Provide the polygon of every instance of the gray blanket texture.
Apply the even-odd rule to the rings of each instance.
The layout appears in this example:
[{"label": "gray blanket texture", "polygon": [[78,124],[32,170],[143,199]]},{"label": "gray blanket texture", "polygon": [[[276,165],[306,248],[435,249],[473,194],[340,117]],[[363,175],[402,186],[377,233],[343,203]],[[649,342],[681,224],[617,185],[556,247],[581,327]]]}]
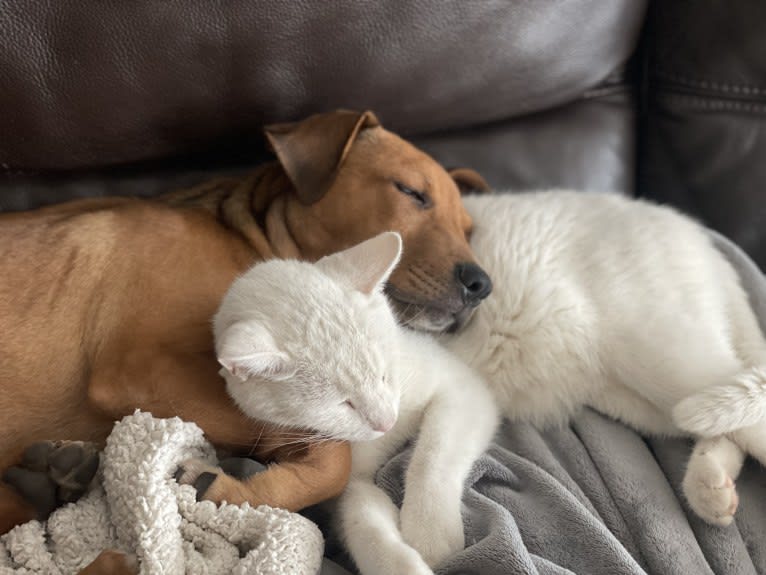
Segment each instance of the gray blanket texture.
[{"label": "gray blanket texture", "polygon": [[[464,518],[467,547],[439,569],[439,575],[497,575],[546,574],[616,575],[620,574],[695,575],[715,574],[738,575],[766,574],[766,471],[749,459],[737,483],[741,503],[734,523],[726,529],[707,525],[687,508],[680,488],[691,441],[647,438],[591,410],[585,410],[566,428],[541,432],[528,425],[505,423],[488,452],[475,465],[464,494]],[[716,244],[737,268],[766,333],[766,278],[740,250],[720,235],[713,236]],[[400,505],[409,449],[391,459],[378,473],[377,480]],[[353,563],[331,546],[327,547],[333,561],[326,560],[322,575],[348,574],[338,563],[353,572]]]}]

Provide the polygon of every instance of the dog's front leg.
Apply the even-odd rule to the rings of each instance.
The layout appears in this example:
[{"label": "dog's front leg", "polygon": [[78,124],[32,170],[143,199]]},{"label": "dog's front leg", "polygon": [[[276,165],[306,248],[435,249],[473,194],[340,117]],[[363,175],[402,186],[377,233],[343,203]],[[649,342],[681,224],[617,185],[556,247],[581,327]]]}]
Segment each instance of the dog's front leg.
[{"label": "dog's front leg", "polygon": [[226,474],[222,469],[210,466],[196,459],[182,463],[178,476],[179,483],[192,484],[198,489],[198,498],[219,503],[241,504],[247,502],[253,507],[263,504],[292,511],[298,511],[341,494],[348,481],[351,463],[350,446],[345,442],[327,442],[288,451],[284,449],[276,455],[277,459],[264,470],[242,480]]},{"label": "dog's front leg", "polygon": [[218,374],[219,366],[213,354],[195,353],[176,355],[146,349],[126,352],[122,358],[102,358],[94,369],[88,387],[89,405],[111,421],[117,420],[139,409],[159,418],[178,416],[185,421],[194,422],[203,430],[210,441],[218,447],[230,448],[234,452],[250,452],[263,432],[263,425],[241,413],[226,391],[225,382]]},{"label": "dog's front leg", "polygon": [[128,361],[105,363],[105,368],[94,371],[89,390],[89,401],[110,418],[116,419],[131,413],[137,408],[159,417],[177,416],[200,426],[210,441],[217,447],[229,448],[234,453],[255,453],[264,459],[275,461],[266,470],[242,481],[227,475],[221,470],[198,463],[181,476],[181,482],[194,484],[202,473],[211,473],[200,483],[208,485],[202,498],[218,502],[263,504],[295,511],[338,495],[346,485],[350,471],[350,447],[342,442],[297,445],[290,437],[284,440],[268,430],[268,426],[243,415],[226,392],[224,380],[218,375],[219,366],[212,355],[192,354],[186,356],[158,355],[147,350],[144,354],[132,353]]}]

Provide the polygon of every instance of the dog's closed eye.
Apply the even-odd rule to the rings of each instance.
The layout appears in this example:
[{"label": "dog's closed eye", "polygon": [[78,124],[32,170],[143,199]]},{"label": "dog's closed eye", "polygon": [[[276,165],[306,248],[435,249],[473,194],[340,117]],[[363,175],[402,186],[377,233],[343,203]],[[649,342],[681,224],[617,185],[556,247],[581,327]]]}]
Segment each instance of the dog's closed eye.
[{"label": "dog's closed eye", "polygon": [[415,189],[395,180],[394,184],[397,189],[402,193],[412,198],[422,209],[426,209],[432,206],[431,198],[424,192]]}]

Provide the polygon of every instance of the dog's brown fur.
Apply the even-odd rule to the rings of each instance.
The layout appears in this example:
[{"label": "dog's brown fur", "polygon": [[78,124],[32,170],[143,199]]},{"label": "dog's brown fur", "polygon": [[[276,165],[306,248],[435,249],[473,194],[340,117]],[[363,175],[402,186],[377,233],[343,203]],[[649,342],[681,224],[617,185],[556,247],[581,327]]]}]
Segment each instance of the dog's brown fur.
[{"label": "dog's brown fur", "polygon": [[[276,463],[244,483],[220,475],[204,496],[215,501],[262,503],[297,510],[340,493],[348,479],[350,456],[348,446],[342,442],[287,448],[284,434],[243,416],[229,399],[214,356],[210,320],[230,282],[257,259],[291,257],[313,260],[390,229],[402,232],[405,247],[403,261],[391,280],[391,292],[404,318],[420,322],[419,328],[443,329],[466,318],[453,270],[456,263],[474,261],[466,238],[472,223],[462,206],[456,181],[431,158],[380,126],[372,113],[335,112],[311,117],[301,123],[269,127],[266,132],[279,161],[262,167],[245,178],[218,180],[152,200],[113,198],[76,201],[29,212],[0,216],[0,470],[16,462],[23,447],[35,441],[55,438],[103,442],[115,420],[139,408],[160,417],[176,416],[198,423],[214,445]],[[0,486],[0,533],[32,516],[32,512],[9,488]],[[433,206],[425,210],[395,187],[397,181],[427,193]],[[487,186],[475,172],[458,170],[453,178],[477,188]]]},{"label": "dog's brown fur", "polygon": [[79,572],[79,575],[133,575],[139,572],[138,566],[136,558],[115,550],[105,550],[96,557],[93,562]]}]

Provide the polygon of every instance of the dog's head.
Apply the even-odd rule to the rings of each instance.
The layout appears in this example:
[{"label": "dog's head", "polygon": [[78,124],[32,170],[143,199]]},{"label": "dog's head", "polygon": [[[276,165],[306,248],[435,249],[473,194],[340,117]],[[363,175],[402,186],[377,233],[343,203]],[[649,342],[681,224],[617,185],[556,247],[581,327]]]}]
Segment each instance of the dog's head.
[{"label": "dog's head", "polygon": [[266,127],[266,135],[295,190],[284,207],[286,224],[304,258],[313,259],[344,249],[385,231],[398,231],[403,238],[404,250],[401,262],[387,285],[387,292],[402,321],[416,329],[435,332],[459,329],[468,319],[475,308],[492,290],[491,280],[477,264],[468,242],[473,224],[461,202],[461,191],[487,191],[488,185],[476,172],[468,169],[446,170],[429,156],[401,138],[382,128],[374,114],[338,111],[312,116],[301,122]]}]

